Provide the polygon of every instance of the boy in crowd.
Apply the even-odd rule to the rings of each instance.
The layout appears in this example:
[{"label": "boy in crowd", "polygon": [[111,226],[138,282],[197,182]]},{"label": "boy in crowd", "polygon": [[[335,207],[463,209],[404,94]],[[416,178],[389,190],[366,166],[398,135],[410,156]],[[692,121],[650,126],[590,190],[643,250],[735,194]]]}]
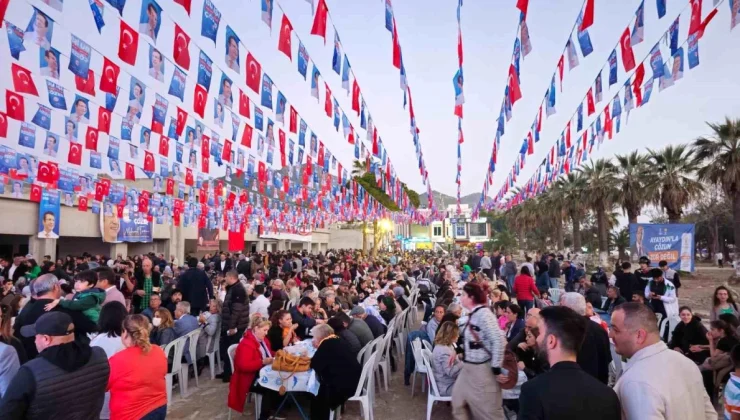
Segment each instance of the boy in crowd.
[{"label": "boy in crowd", "polygon": [[75,293],[72,300],[56,299],[45,306],[44,310],[49,311],[58,305],[69,310],[80,311],[92,321],[97,323],[103,302],[106,296],[105,290],[95,287],[98,280],[97,275],[93,270],[85,270],[76,274],[74,278],[74,287]]}]

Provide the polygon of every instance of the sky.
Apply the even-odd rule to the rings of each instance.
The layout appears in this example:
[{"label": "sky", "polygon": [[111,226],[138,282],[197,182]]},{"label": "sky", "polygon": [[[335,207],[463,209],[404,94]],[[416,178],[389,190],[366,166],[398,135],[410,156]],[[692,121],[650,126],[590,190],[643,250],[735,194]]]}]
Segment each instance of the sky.
[{"label": "sky", "polygon": [[[200,36],[202,2],[194,0],[190,17],[174,2],[162,0],[162,24],[156,46],[171,58],[175,21],[191,35],[191,78],[195,77],[198,49],[203,48],[215,62],[211,90],[212,97],[222,74],[226,24],[231,26],[276,84],[273,97],[279,89],[346,168],[352,164],[353,148],[335,130],[323,110],[323,87],[320,104],[310,94],[310,84],[295,70],[299,37],[352,123],[359,130],[360,120],[351,110],[351,99],[341,86],[341,79],[331,68],[335,25],[368,107],[400,179],[419,192],[425,191],[417,166],[397,69],[392,64],[392,38],[384,24],[384,1],[372,0],[327,0],[331,16],[326,45],[320,37],[309,35],[313,19],[309,3],[304,0],[280,0],[294,28],[292,62],[277,49],[282,9],[275,7],[271,30],[261,20],[260,1],[214,0],[222,15],[217,43]],[[433,189],[455,196],[457,121],[453,114],[454,98],[452,79],[457,69],[456,0],[397,0],[393,6],[429,177]],[[740,115],[740,84],[734,76],[740,63],[735,50],[740,30],[730,31],[729,7],[725,1],[699,45],[701,65],[692,71],[685,67],[684,78],[662,93],[655,89],[649,104],[633,112],[614,140],[606,141],[593,157],[609,157],[634,150],[688,142],[709,133],[704,121],[718,121]],[[514,0],[500,1],[467,1],[462,10],[465,87],[464,143],[462,149],[462,195],[481,192],[491,150],[519,16]],[[531,124],[583,2],[579,0],[531,0],[527,19],[533,51],[521,61],[521,100],[516,103],[501,144],[491,197],[500,189]],[[595,24],[589,30],[594,51],[587,59],[579,55],[580,65],[570,72],[566,63],[562,94],[558,92],[557,113],[543,122],[542,136],[519,179],[526,181],[557,139],[626,27],[631,24],[639,1],[596,1]],[[118,34],[117,12],[106,3],[104,30],[98,35],[86,0],[64,0],[64,13],[51,14],[56,20],[53,46],[69,56],[69,31],[88,41],[93,48],[116,59]],[[637,61],[643,59],[687,2],[668,0],[668,14],[658,21],[654,0],[645,3],[645,41],[634,48]],[[155,91],[166,97],[173,64],[166,63],[163,85],[147,79],[141,43],[137,68],[122,67],[147,83],[147,101]],[[27,0],[12,1],[6,18],[24,29],[33,12]],[[122,17],[133,26],[138,23],[142,0],[128,0]],[[690,16],[686,10],[681,17],[681,43],[685,40]],[[7,72],[0,77],[0,89],[12,86]],[[237,82],[244,87],[245,46],[241,50],[242,79]],[[37,54],[28,44],[21,62]],[[0,51],[7,57],[7,38],[1,36]],[[94,54],[92,68],[102,68],[102,58]],[[620,60],[618,88],[626,80]],[[192,92],[186,92],[185,105],[192,106]],[[706,0],[703,14],[708,14],[713,2]],[[616,90],[605,90],[604,99],[611,98]],[[75,86],[69,78],[62,84]],[[259,98],[249,90],[251,100]],[[180,101],[170,99],[170,107]],[[118,84],[128,84],[125,77]],[[663,45],[664,59],[668,49]]]}]

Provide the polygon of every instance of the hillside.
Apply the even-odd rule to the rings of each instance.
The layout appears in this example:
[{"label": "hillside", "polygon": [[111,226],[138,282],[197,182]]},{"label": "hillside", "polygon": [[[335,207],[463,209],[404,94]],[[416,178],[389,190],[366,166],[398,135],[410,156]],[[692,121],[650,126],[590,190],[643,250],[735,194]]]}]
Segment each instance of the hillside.
[{"label": "hillside", "polygon": [[[433,194],[435,202],[440,209],[446,208],[446,206],[456,204],[457,202],[456,198],[437,191],[433,191]],[[467,204],[472,207],[476,205],[480,197],[480,193],[473,193],[461,197],[461,204]],[[426,206],[428,202],[428,193],[424,193],[419,196],[422,207]]]}]

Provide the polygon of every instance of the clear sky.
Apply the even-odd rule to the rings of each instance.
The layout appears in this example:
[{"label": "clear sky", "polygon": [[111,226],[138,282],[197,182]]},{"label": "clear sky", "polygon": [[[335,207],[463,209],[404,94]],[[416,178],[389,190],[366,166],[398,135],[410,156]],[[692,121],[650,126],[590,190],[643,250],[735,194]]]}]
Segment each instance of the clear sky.
[{"label": "clear sky", "polygon": [[[191,77],[195,77],[198,49],[203,47],[219,67],[223,68],[224,28],[230,25],[287,98],[345,167],[351,164],[354,149],[337,134],[323,111],[323,86],[320,105],[310,94],[310,81],[305,81],[296,70],[297,33],[345,111],[351,111],[351,99],[341,87],[341,78],[331,70],[334,30],[329,26],[326,47],[320,37],[309,35],[313,19],[309,4],[303,0],[281,0],[280,5],[285,8],[294,28],[292,62],[276,49],[282,12],[275,6],[272,31],[261,21],[260,1],[214,0],[222,15],[217,45],[200,35],[202,1],[193,0],[191,18],[174,2],[162,0],[163,18],[157,45],[167,57],[172,57],[173,19],[191,34]],[[457,68],[455,0],[396,0],[394,7],[409,84],[413,92],[415,110],[432,187],[451,196],[455,194],[457,122],[453,114],[454,98],[452,78]],[[648,106],[633,112],[617,137],[605,143],[595,157],[605,157],[643,147],[659,148],[669,144],[685,142],[709,132],[704,122],[740,116],[740,85],[736,76],[739,63],[736,52],[740,30],[730,31],[729,7],[726,1],[699,45],[701,64],[696,70],[685,69],[683,80],[661,94],[656,88]],[[462,9],[464,46],[465,104],[462,195],[481,192],[493,140],[518,19],[515,1],[468,1]],[[425,191],[416,164],[407,111],[404,107],[398,72],[392,65],[392,36],[384,27],[384,2],[376,0],[327,0],[331,15],[371,113],[400,178],[419,192]],[[538,108],[583,0],[530,0],[528,22],[533,51],[521,63],[521,86],[523,97],[513,108],[513,118],[507,125],[490,194],[494,195],[505,179]],[[626,26],[631,23],[639,1],[596,1],[595,25],[589,31],[595,51],[586,59],[579,55],[580,66],[570,72],[566,66],[562,95],[558,91],[557,114],[543,122],[542,138],[519,179],[525,182],[556,140]],[[115,10],[106,3],[106,28],[98,35],[86,0],[66,0],[63,15],[54,15],[60,24],[54,29],[54,47],[69,55],[68,34],[70,29],[100,51],[117,60],[118,23]],[[645,41],[634,48],[638,61],[645,56],[684,6],[686,0],[668,0],[668,14],[658,21],[654,0],[645,2]],[[148,84],[147,101],[155,90],[166,97],[173,63],[166,64],[164,84],[156,86],[147,76],[141,52],[138,67],[132,71]],[[32,13],[27,0],[12,1],[7,18],[25,29]],[[134,27],[138,22],[142,0],[128,0],[123,17]],[[687,11],[681,18],[681,43],[686,39],[689,16]],[[222,72],[214,68],[212,97]],[[625,81],[620,58],[617,89]],[[11,84],[8,75],[0,78],[0,89]],[[6,35],[0,38],[0,50],[7,54]],[[165,130],[177,101],[169,98],[170,107]],[[92,68],[99,69],[103,59],[94,55]],[[704,16],[711,10],[712,1],[704,0]],[[359,129],[359,117],[347,114],[354,126]],[[192,92],[187,91],[185,103],[192,107]],[[242,49],[242,87],[246,54]],[[23,53],[21,62],[33,58],[31,53]],[[614,90],[604,92],[604,99],[612,98]],[[127,85],[128,78],[122,76],[118,84]],[[73,85],[73,79],[66,79],[65,86]],[[259,97],[249,90],[252,100]],[[664,58],[669,54],[663,44]],[[66,59],[61,61],[66,73]]]}]

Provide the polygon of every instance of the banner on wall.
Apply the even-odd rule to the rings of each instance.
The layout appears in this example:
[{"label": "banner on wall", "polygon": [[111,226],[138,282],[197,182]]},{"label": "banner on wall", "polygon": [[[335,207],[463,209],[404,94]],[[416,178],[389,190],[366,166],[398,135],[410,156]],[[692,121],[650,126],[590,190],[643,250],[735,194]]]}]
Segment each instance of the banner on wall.
[{"label": "banner on wall", "polygon": [[58,191],[51,192],[45,189],[42,193],[41,200],[39,203],[39,215],[38,238],[47,239],[59,239],[60,212],[60,197]]},{"label": "banner on wall", "polygon": [[312,233],[310,232],[300,233],[302,232],[294,233],[290,233],[282,231],[275,232],[272,230],[266,231],[260,230],[259,238],[264,239],[287,240],[295,242],[312,242]]},{"label": "banner on wall", "polygon": [[153,241],[153,227],[152,222],[148,220],[146,215],[135,211],[127,206],[122,209],[122,217],[118,219],[118,206],[110,203],[105,203],[105,211],[100,213],[100,224],[102,240],[107,243],[125,243],[142,242],[147,243]]},{"label": "banner on wall", "polygon": [[646,256],[651,260],[651,266],[656,267],[660,261],[665,260],[671,269],[689,272],[694,272],[694,246],[695,224],[637,224],[630,224],[630,242],[631,248],[636,250],[637,257]]},{"label": "banner on wall", "polygon": [[219,228],[199,228],[198,233],[197,252],[208,251],[219,250]]}]

